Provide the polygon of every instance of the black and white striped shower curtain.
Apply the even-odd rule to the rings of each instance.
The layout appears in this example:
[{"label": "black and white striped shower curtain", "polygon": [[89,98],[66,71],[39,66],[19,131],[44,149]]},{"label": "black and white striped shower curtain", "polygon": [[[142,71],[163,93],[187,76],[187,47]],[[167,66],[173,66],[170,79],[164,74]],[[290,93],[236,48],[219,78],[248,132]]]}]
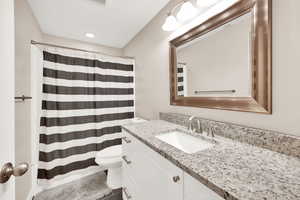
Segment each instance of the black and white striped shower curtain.
[{"label": "black and white striped shower curtain", "polygon": [[121,58],[116,58],[87,53],[59,49],[43,50],[43,86],[42,109],[40,124],[38,179],[39,184],[51,184],[51,181],[59,181],[75,174],[80,177],[80,176],[101,168],[95,164],[95,156],[98,151],[111,146],[121,144],[121,130],[120,125],[129,122],[134,116],[134,64],[133,60]]}]

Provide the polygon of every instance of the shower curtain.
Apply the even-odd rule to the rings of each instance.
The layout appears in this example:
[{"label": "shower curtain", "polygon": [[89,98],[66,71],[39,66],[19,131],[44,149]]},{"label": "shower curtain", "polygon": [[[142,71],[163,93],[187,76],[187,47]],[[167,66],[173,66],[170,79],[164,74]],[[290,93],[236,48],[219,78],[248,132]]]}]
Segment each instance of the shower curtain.
[{"label": "shower curtain", "polygon": [[42,109],[40,121],[38,174],[38,186],[44,188],[67,182],[75,178],[79,178],[90,173],[94,173],[102,169],[95,162],[95,156],[97,152],[111,146],[121,144],[121,125],[129,122],[134,116],[134,61],[130,59],[112,57],[95,54],[56,48],[44,48],[43,53],[43,62],[41,67],[43,67],[42,94]]}]

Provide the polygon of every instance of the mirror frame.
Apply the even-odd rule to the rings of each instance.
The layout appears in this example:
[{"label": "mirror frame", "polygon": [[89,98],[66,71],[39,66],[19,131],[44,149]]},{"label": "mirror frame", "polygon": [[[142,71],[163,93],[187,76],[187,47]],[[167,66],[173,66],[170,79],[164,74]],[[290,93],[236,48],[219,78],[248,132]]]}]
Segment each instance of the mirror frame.
[{"label": "mirror frame", "polygon": [[[272,0],[240,0],[225,10],[210,18],[201,24],[169,42],[170,48],[170,104],[178,106],[187,106],[207,108],[260,113],[267,114],[272,114]],[[237,18],[251,12],[251,68],[252,86],[251,97],[183,97],[177,95],[177,61],[176,48],[225,24]]]}]

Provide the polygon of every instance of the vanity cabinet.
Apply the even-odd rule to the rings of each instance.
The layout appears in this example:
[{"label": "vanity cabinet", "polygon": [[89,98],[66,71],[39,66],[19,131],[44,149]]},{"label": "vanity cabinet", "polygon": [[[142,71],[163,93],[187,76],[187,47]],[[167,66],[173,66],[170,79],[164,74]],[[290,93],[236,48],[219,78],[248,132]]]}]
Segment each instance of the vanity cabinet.
[{"label": "vanity cabinet", "polygon": [[123,130],[124,138],[122,143],[123,153],[122,157],[123,161],[122,166],[123,192],[123,199],[126,200],[199,200],[219,200],[223,199],[208,188],[176,166],[168,160],[147,146],[130,134]]}]

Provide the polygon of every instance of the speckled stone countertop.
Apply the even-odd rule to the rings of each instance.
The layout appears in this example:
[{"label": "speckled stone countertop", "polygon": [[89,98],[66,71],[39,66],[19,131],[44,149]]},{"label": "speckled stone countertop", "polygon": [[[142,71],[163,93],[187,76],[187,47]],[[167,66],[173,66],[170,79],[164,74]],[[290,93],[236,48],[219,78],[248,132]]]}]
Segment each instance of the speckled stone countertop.
[{"label": "speckled stone countertop", "polygon": [[[242,143],[219,136],[215,136],[215,145],[208,149],[192,154],[188,154],[170,145],[159,140],[155,136],[162,133],[178,129],[186,131],[184,127],[164,121],[159,120],[155,121],[151,121],[121,126],[127,131],[138,139],[195,178],[217,193],[225,199],[234,200],[300,200],[300,159],[275,152],[265,149]],[[193,136],[210,139],[197,133]]]}]

